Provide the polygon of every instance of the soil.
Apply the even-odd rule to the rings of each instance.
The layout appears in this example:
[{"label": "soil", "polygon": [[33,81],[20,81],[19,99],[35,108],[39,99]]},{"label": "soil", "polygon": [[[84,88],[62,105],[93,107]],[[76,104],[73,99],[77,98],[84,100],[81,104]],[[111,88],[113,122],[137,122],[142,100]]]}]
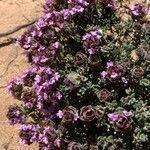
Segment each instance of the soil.
[{"label": "soil", "polygon": [[[10,80],[14,77],[20,75],[23,70],[29,66],[25,57],[23,54],[23,49],[16,47],[12,44],[4,47],[0,47],[0,150],[36,150],[38,149],[36,144],[29,146],[24,146],[19,144],[18,131],[18,130],[17,126],[13,126],[9,125],[9,124],[6,117],[7,110],[10,104],[18,103],[19,102],[10,96],[10,94],[9,96],[5,87]],[[0,0],[0,33],[5,32],[16,27],[16,26],[25,24],[37,18],[41,15],[42,11],[42,5],[44,1],[45,0]],[[16,37],[22,33],[25,29],[20,30],[22,31],[17,32],[6,37],[0,37],[0,43],[6,39],[10,37]]]}]

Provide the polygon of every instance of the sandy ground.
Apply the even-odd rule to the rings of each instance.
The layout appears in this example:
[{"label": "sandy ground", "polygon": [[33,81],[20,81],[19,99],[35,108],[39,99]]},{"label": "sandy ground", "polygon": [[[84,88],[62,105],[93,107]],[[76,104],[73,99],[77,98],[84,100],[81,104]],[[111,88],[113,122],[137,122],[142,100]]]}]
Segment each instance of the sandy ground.
[{"label": "sandy ground", "polygon": [[[17,48],[13,45],[9,45],[0,49],[0,150],[36,150],[38,149],[36,145],[33,145],[29,147],[20,145],[18,141],[18,131],[16,126],[10,126],[8,122],[7,121],[6,114],[8,107],[12,104],[17,103],[17,100],[14,99],[7,93],[6,88],[4,88],[7,84],[7,82],[17,75],[20,75],[23,70],[28,67],[27,61],[23,54],[23,49],[19,48]],[[45,0],[0,0],[0,33],[3,32],[7,31],[7,30],[26,23],[30,20],[32,20],[40,15],[42,11],[42,2]],[[23,32],[24,28],[23,30],[11,35],[4,38],[0,38],[0,42],[6,38],[11,37],[15,37]],[[13,59],[15,59],[9,66],[8,70],[2,77],[2,75],[5,71],[8,65]]]}]

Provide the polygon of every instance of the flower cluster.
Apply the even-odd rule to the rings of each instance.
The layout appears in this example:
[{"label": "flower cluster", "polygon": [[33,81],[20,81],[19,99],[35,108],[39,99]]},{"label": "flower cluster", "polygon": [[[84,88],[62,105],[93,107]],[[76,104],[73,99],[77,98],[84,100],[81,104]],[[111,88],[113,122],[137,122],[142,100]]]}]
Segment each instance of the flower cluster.
[{"label": "flower cluster", "polygon": [[86,121],[87,122],[92,121],[96,118],[101,118],[104,114],[104,108],[103,108],[100,106],[98,106],[94,107],[90,105],[88,106],[83,106],[80,111],[80,118],[82,121]]},{"label": "flower cluster", "polygon": [[139,3],[135,3],[131,8],[132,14],[136,17],[142,17],[147,15],[149,10],[149,8],[145,6],[144,5]]},{"label": "flower cluster", "polygon": [[68,0],[69,7],[68,5],[68,7],[70,10],[71,15],[73,15],[84,11],[85,7],[86,7],[90,4],[86,1],[88,0]]},{"label": "flower cluster", "polygon": [[7,113],[7,117],[9,120],[10,124],[15,125],[13,124],[22,123],[24,120],[23,113],[20,108],[21,107],[15,106],[10,106],[8,112]]},{"label": "flower cluster", "polygon": [[8,85],[8,91],[12,96],[20,101],[18,105],[10,106],[7,115],[7,117],[12,125],[19,124],[21,125],[19,134],[21,143],[29,145],[37,141],[40,150],[85,150],[120,149],[127,150],[131,148],[142,150],[145,149],[150,149],[149,144],[149,123],[150,125],[149,116],[150,112],[148,108],[150,105],[149,101],[150,97],[149,90],[150,83],[149,68],[150,53],[149,46],[150,39],[148,30],[149,24],[145,17],[148,12],[148,7],[144,4],[135,3],[131,11],[132,15],[125,21],[122,20],[122,10],[127,12],[122,2],[117,2],[113,0],[46,0],[43,15],[38,19],[34,25],[30,26],[24,34],[16,39],[16,45],[20,45],[24,50],[31,67],[23,72],[21,76],[14,79]]},{"label": "flower cluster", "polygon": [[59,81],[60,77],[59,73],[54,71],[54,70],[49,67],[45,66],[46,67],[34,67],[29,69],[25,71],[21,77],[22,78],[17,78],[13,80],[13,81],[9,83],[8,88],[9,92],[14,96],[19,98],[23,103],[23,106],[27,109],[34,109],[39,110],[46,115],[47,115],[51,113],[55,110],[56,105],[58,105],[58,104],[62,98],[63,97],[61,92],[57,89],[57,84],[55,84]]},{"label": "flower cluster", "polygon": [[28,144],[28,145],[36,141],[37,141],[38,137],[37,134],[37,130],[38,130],[37,126],[32,124],[26,123],[24,124],[22,124],[20,128],[20,134],[19,132],[20,142],[22,144]]},{"label": "flower cluster", "polygon": [[16,78],[10,82],[7,88],[9,93],[15,97],[16,98],[20,98],[23,88],[23,84],[22,80],[18,77]]},{"label": "flower cluster", "polygon": [[124,82],[123,83],[127,84],[128,82],[128,80],[123,76],[125,71],[125,68],[119,64],[115,63],[111,61],[109,61],[108,63],[107,61],[106,71],[102,71],[101,74],[102,77],[107,79],[112,80],[120,79]]},{"label": "flower cluster", "polygon": [[27,123],[22,125],[21,125],[19,134],[20,138],[20,143],[23,144],[28,144],[28,145],[34,142],[39,142],[40,144],[40,149],[42,150],[57,149],[58,146],[59,148],[60,141],[58,140],[58,136],[57,132],[53,127],[53,126],[49,124],[41,126]]},{"label": "flower cluster", "polygon": [[56,149],[55,148],[57,149],[58,146],[59,148],[60,142],[60,141],[57,134],[56,129],[55,131],[54,127],[47,125],[43,127],[42,126],[41,133],[39,135],[39,141],[41,149],[42,150]]},{"label": "flower cluster", "polygon": [[64,108],[64,110],[63,111],[59,110],[57,114],[58,117],[61,118],[62,118],[62,122],[73,122],[78,120],[79,119],[83,121],[89,122],[94,120],[96,118],[101,118],[104,114],[104,108],[103,108],[100,106],[92,107],[94,106],[88,105],[90,106],[85,106],[80,109],[80,113],[78,113],[77,109],[72,106],[71,106]]},{"label": "flower cluster", "polygon": [[36,94],[34,90],[31,90],[30,89],[23,91],[23,93],[21,95],[21,99],[23,103],[23,106],[27,109],[33,109],[36,105]]},{"label": "flower cluster", "polygon": [[58,117],[61,118],[62,118],[62,122],[67,122],[65,123],[69,122],[67,123],[77,121],[78,117],[79,118],[77,109],[72,106],[69,106],[65,108],[64,107],[63,111],[59,110],[57,114]]},{"label": "flower cluster", "polygon": [[[70,0],[66,3],[68,3],[68,8],[60,11],[56,11],[56,10],[51,8],[52,7],[52,1],[47,1],[45,8],[46,10],[44,15],[37,21],[36,25],[29,28],[27,32],[23,35],[18,37],[16,41],[16,45],[22,45],[20,46],[27,50],[26,52],[25,52],[28,57],[29,61],[33,62],[34,64],[41,65],[47,64],[55,60],[55,58],[59,52],[59,47],[60,49],[61,44],[58,40],[57,42],[58,37],[56,37],[54,32],[53,28],[58,27],[60,31],[61,30],[63,29],[66,21],[70,18],[79,13],[84,11],[84,9],[90,4],[85,0]],[[48,10],[48,8],[50,8],[52,9]],[[50,31],[49,28],[52,28]]]},{"label": "flower cluster", "polygon": [[109,117],[112,122],[113,120],[115,130],[117,131],[121,131],[122,132],[130,130],[132,128],[131,121],[132,112],[124,111],[120,113],[114,113],[108,114],[108,118]]},{"label": "flower cluster", "polygon": [[85,33],[87,34],[83,36],[84,46],[86,50],[87,48],[88,53],[91,55],[97,53],[99,50],[100,49],[99,44],[101,37],[100,33],[99,35],[97,31],[92,31],[88,33]]}]

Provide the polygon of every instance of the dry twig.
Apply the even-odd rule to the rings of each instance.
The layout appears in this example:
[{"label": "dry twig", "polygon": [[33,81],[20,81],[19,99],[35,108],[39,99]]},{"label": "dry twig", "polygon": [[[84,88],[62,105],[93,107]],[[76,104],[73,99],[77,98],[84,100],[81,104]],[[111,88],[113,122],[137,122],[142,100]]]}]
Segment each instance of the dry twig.
[{"label": "dry twig", "polygon": [[13,43],[15,39],[13,38],[9,38],[7,39],[2,41],[2,43],[0,40],[0,48],[6,46],[7,46]]},{"label": "dry twig", "polygon": [[5,75],[8,70],[8,69],[12,62],[16,61],[15,60],[18,56],[18,50],[16,48],[16,53],[13,59],[8,62],[10,63],[8,63],[6,68],[4,72],[1,74],[0,73],[0,78],[1,78]]},{"label": "dry twig", "polygon": [[23,28],[24,28],[33,24],[38,20],[36,19],[34,19],[34,20],[22,25],[20,25],[14,28],[2,33],[0,33],[0,37],[3,37],[14,33],[22,29]]}]

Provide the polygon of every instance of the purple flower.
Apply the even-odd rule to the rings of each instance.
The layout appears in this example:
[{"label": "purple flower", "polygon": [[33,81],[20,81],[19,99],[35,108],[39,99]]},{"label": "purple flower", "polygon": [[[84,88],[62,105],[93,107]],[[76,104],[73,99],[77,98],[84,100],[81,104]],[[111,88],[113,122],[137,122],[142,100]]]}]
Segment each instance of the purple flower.
[{"label": "purple flower", "polygon": [[110,113],[112,114],[108,114],[109,119],[113,120],[111,121],[116,121],[118,118],[118,114]]},{"label": "purple flower", "polygon": [[78,113],[75,113],[74,116],[74,120],[76,121],[80,118]]},{"label": "purple flower", "polygon": [[58,72],[54,74],[54,78],[56,82],[57,81],[60,79],[60,74]]},{"label": "purple flower", "polygon": [[[39,68],[36,73],[37,74],[34,79],[35,80],[33,86],[34,87],[36,91],[38,96],[39,96],[39,99],[44,99],[46,100],[48,98],[47,95],[48,90],[51,90],[54,85],[60,78],[60,77],[59,73],[55,72],[55,71],[48,67],[39,67]],[[60,98],[60,93],[59,96]]]},{"label": "purple flower", "polygon": [[63,118],[64,113],[60,110],[59,110],[57,114],[57,115],[59,118]]},{"label": "purple flower", "polygon": [[88,51],[90,55],[95,54],[99,51],[100,47],[99,49],[99,44],[101,37],[101,35],[96,31],[91,31],[87,33],[82,37],[84,38],[82,38],[84,42],[84,46]]},{"label": "purple flower", "polygon": [[54,141],[56,139],[57,135],[55,129],[51,126],[47,126],[43,128],[42,131],[42,132],[39,136],[39,140],[45,144],[48,144],[49,141]]},{"label": "purple flower", "polygon": [[82,6],[78,5],[74,6],[76,7],[71,8],[70,12],[71,14],[72,15],[76,15],[74,14],[80,13],[84,11],[84,8]]},{"label": "purple flower", "polygon": [[127,117],[128,117],[132,116],[132,112],[131,111],[127,112],[129,111],[123,111],[123,114]]},{"label": "purple flower", "polygon": [[37,29],[40,30],[47,27],[48,23],[45,21],[44,17],[41,17],[36,24]]},{"label": "purple flower", "polygon": [[149,8],[140,3],[135,3],[131,8],[131,9],[133,16],[138,17],[142,17],[148,14]]},{"label": "purple flower", "polygon": [[61,11],[62,15],[63,13],[63,17],[65,21],[69,19],[71,15],[71,13],[69,9],[64,9],[62,10]]},{"label": "purple flower", "polygon": [[21,77],[25,86],[27,86],[31,87],[34,81],[35,75],[36,75],[35,70],[34,68],[30,68],[32,69],[28,69],[24,71],[22,76]]},{"label": "purple flower", "polygon": [[27,50],[31,48],[32,44],[32,37],[31,36],[27,31],[24,35],[20,36],[16,39],[16,45],[20,45],[22,47]]},{"label": "purple flower", "polygon": [[15,125],[13,124],[22,123],[24,120],[23,114],[20,108],[18,107],[20,106],[10,106],[7,113],[7,117],[9,120],[10,124]]},{"label": "purple flower", "polygon": [[21,100],[23,101],[23,106],[28,109],[32,109],[34,106],[36,102],[37,97],[36,96],[35,91],[31,90],[27,90],[23,92],[21,96]]},{"label": "purple flower", "polygon": [[120,64],[114,63],[110,61],[108,62],[107,63],[106,70],[101,72],[101,76],[104,78],[106,78],[111,80],[114,79],[112,80],[116,79],[119,79],[123,77],[120,77],[124,74],[125,70],[124,69]]},{"label": "purple flower", "polygon": [[60,43],[58,41],[52,44],[52,46],[53,48],[58,49],[60,47]]},{"label": "purple flower", "polygon": [[7,87],[9,93],[15,97],[16,98],[20,99],[23,89],[23,83],[21,78],[16,78],[10,82]]},{"label": "purple flower", "polygon": [[111,61],[107,62],[107,67],[105,68],[109,68],[113,66],[115,64]]},{"label": "purple flower", "polygon": [[110,77],[114,79],[118,77],[118,74],[114,72],[112,72]]},{"label": "purple flower", "polygon": [[61,141],[58,137],[56,140],[55,138],[54,144],[56,147],[60,147]]},{"label": "purple flower", "polygon": [[39,138],[38,140],[40,145],[39,145],[41,150],[53,150],[58,148],[55,148],[60,146],[60,142],[56,131],[52,124],[46,124],[42,127],[41,128],[41,132],[40,130]]},{"label": "purple flower", "polygon": [[120,78],[122,79],[123,83],[127,84],[128,82],[128,80],[124,77]]},{"label": "purple flower", "polygon": [[54,104],[56,103],[51,103],[53,102],[49,100],[45,101],[39,101],[41,100],[37,101],[37,106],[36,104],[37,110],[39,110],[44,116],[45,118],[47,116],[51,118],[54,113],[56,112],[58,103]]},{"label": "purple flower", "polygon": [[54,99],[61,100],[63,96],[61,92],[59,91],[55,91],[57,92],[53,92],[53,96],[52,96]]},{"label": "purple flower", "polygon": [[63,13],[65,12],[61,11],[60,12],[58,11],[52,11],[52,12],[48,14],[47,13],[44,17],[46,23],[47,21],[48,25],[51,25],[59,27],[60,29],[64,27],[64,22],[65,22],[64,18],[64,14]]},{"label": "purple flower", "polygon": [[22,144],[28,144],[29,145],[36,141],[38,141],[38,133],[39,135],[38,130],[39,127],[33,124],[25,123],[27,124],[22,124],[20,128],[20,134],[19,132],[20,142]]},{"label": "purple flower", "polygon": [[89,5],[90,4],[86,1],[88,0],[68,0],[69,8],[74,8],[76,6],[82,6],[83,8]]},{"label": "purple flower", "polygon": [[37,97],[37,102],[36,106],[38,110],[40,110],[43,114],[47,115],[51,115],[50,116],[56,112],[57,111],[57,107],[60,102],[61,99],[62,101],[62,95],[60,91],[52,89],[48,91],[47,90],[45,91],[44,92],[42,88],[42,90],[40,89],[41,91],[36,94],[38,94]]},{"label": "purple flower", "polygon": [[102,71],[101,74],[102,77],[105,78],[107,74],[107,72],[106,71]]},{"label": "purple flower", "polygon": [[119,132],[124,132],[128,131],[132,128],[131,121],[132,112],[130,111],[131,112],[124,111],[119,113],[114,113],[108,114],[108,118],[109,117],[112,122],[113,120],[114,128],[115,130]]},{"label": "purple flower", "polygon": [[22,38],[22,36],[18,36],[16,39],[15,44],[15,46],[19,46],[21,42]]}]

